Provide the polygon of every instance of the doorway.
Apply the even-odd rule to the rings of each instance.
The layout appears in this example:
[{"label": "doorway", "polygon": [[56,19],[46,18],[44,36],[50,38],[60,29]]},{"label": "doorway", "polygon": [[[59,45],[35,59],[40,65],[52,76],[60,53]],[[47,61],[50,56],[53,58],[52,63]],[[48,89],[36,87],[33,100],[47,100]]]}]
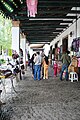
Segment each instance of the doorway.
[{"label": "doorway", "polygon": [[62,52],[64,52],[65,50],[65,53],[68,49],[68,36],[66,36],[66,37],[62,39]]}]

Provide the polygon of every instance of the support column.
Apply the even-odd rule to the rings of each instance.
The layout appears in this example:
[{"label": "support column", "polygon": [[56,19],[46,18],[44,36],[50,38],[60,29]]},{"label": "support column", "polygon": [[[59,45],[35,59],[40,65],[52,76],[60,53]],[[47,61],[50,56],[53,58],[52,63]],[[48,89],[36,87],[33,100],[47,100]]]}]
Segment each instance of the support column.
[{"label": "support column", "polygon": [[12,21],[12,26],[13,24],[12,29],[12,50],[16,50],[16,51],[19,55],[20,42],[20,31],[19,26],[20,22],[18,21]]},{"label": "support column", "polygon": [[[20,22],[18,21],[12,21],[12,50],[16,51],[18,54],[19,56],[20,44],[20,30],[19,26]],[[22,78],[21,73],[21,69],[20,72],[20,81]],[[19,57],[19,61],[20,63],[20,59]]]},{"label": "support column", "polygon": [[26,37],[23,33],[21,40],[21,47],[23,51],[23,61],[25,67],[26,65]]}]

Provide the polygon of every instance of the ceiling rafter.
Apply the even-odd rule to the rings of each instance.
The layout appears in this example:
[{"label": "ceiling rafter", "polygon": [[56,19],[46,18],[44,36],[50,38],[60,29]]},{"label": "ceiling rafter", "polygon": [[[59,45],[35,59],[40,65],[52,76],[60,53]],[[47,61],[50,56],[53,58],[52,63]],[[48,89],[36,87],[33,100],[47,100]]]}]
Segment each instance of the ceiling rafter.
[{"label": "ceiling rafter", "polygon": [[70,21],[66,20],[62,21],[64,20],[44,20],[46,21],[42,20],[39,20],[35,22],[35,20],[31,21],[27,20],[28,21],[23,20],[23,22],[22,20],[20,25],[23,25],[21,24],[26,25],[32,25],[36,24],[34,25],[38,24],[36,25],[40,24],[44,24],[42,25],[46,24],[50,24],[61,23],[72,23],[72,19],[71,21],[69,20]]},{"label": "ceiling rafter", "polygon": [[38,19],[36,20],[40,19],[41,21],[41,19],[46,20],[47,19],[48,20],[49,19],[56,20],[69,19],[76,19],[76,16],[71,16],[73,15],[69,16],[60,16],[62,15],[58,16],[52,16],[48,15],[50,16],[41,16],[34,18],[28,18],[25,16],[15,16],[15,19],[18,20],[30,20],[28,19],[33,20],[34,20]]},{"label": "ceiling rafter", "polygon": [[62,28],[68,27],[68,25],[59,25],[53,24],[55,25],[47,25],[43,27],[43,25],[38,26],[40,25],[34,26],[36,25],[30,25],[22,27],[24,30],[24,28],[27,29],[25,28],[30,29],[38,29],[43,28],[41,29],[45,28],[43,29],[50,28],[52,29],[57,27]]},{"label": "ceiling rafter", "polygon": [[59,2],[58,4],[54,3],[46,3],[46,7],[45,4],[39,5],[39,8],[47,8],[60,7],[79,7],[80,5],[80,1],[78,4],[77,1],[75,5],[75,2],[70,3],[66,2],[67,3],[61,3]]},{"label": "ceiling rafter", "polygon": [[[47,14],[45,13],[49,14],[51,13],[55,14],[53,13],[57,14],[55,13],[60,14],[68,14],[66,13],[75,14],[80,14],[80,10],[61,10],[57,11],[51,10],[48,11],[44,10],[46,11],[42,10],[44,11],[41,10],[37,13],[40,14]],[[27,15],[27,12],[26,11],[22,11],[17,14],[19,15],[23,14],[21,15]]]},{"label": "ceiling rafter", "polygon": [[48,0],[39,0],[39,3],[53,3],[51,2],[56,3],[70,3],[75,2],[73,3],[77,2],[80,2],[79,0],[53,0],[55,1],[51,0],[50,1]]}]

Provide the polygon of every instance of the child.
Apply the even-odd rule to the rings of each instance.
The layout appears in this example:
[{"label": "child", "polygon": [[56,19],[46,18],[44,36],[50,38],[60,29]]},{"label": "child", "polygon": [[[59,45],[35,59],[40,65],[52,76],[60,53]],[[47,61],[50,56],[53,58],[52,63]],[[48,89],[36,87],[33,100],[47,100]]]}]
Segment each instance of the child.
[{"label": "child", "polygon": [[59,61],[58,62],[58,67],[57,71],[58,75],[60,75],[62,63]]},{"label": "child", "polygon": [[55,59],[53,68],[54,70],[54,77],[57,77],[57,70],[58,68],[57,59]]}]

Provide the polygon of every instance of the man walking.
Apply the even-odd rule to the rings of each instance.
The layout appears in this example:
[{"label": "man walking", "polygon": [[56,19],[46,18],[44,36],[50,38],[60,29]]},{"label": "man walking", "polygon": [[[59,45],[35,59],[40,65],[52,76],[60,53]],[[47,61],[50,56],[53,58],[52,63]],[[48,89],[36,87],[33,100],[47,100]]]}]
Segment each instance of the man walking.
[{"label": "man walking", "polygon": [[67,54],[69,53],[64,51],[63,56],[62,54],[61,60],[63,64],[62,63],[62,67],[60,75],[60,80],[62,80],[62,78],[64,70],[66,71],[65,78],[67,81],[68,79],[68,67],[71,61],[69,55]]},{"label": "man walking", "polygon": [[34,68],[34,80],[38,79],[39,80],[40,80],[41,74],[41,57],[39,52],[37,52],[37,54],[34,59],[34,65],[35,63]]}]

